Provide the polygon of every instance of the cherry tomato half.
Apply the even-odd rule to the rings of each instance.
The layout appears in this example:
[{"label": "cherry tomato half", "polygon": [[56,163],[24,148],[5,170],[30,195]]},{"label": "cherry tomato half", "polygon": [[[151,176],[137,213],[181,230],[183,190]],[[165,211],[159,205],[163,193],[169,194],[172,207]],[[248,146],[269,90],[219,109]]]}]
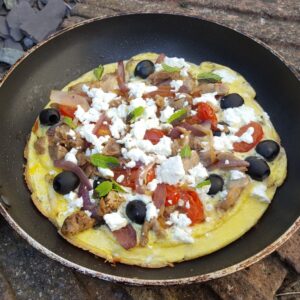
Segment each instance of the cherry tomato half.
[{"label": "cherry tomato half", "polygon": [[250,143],[242,142],[237,142],[233,144],[234,150],[238,152],[247,152],[257,145],[260,142],[264,135],[262,127],[259,123],[254,122],[250,122],[250,123],[240,128],[238,132],[237,131],[236,136],[240,137],[241,136],[248,130],[248,128],[252,127],[254,130],[253,135],[252,133],[253,142],[249,144]]},{"label": "cherry tomato half", "polygon": [[215,113],[213,108],[207,103],[202,102],[198,104],[197,113],[197,115],[202,122],[206,121],[210,121],[212,129],[215,130],[217,127],[218,122],[217,117]]},{"label": "cherry tomato half", "polygon": [[161,138],[165,135],[163,131],[158,129],[152,128],[153,129],[148,129],[145,134],[144,139],[151,141],[152,144],[157,144]]}]

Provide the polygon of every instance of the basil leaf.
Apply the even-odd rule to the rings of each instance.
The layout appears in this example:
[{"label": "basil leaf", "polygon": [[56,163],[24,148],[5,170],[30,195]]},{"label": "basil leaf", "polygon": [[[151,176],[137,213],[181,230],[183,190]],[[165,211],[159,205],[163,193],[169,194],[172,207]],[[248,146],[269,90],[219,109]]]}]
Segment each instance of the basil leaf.
[{"label": "basil leaf", "polygon": [[119,166],[119,161],[116,157],[103,155],[98,153],[94,154],[92,154],[90,158],[92,164],[98,167],[105,168],[111,168]]},{"label": "basil leaf", "polygon": [[98,67],[93,70],[93,72],[95,76],[98,80],[100,80],[104,71],[104,67],[101,65],[98,66]]},{"label": "basil leaf", "polygon": [[180,156],[183,158],[190,158],[191,156],[191,149],[189,145],[185,145],[181,150],[180,152]]},{"label": "basil leaf", "polygon": [[124,193],[125,192],[126,192],[121,185],[119,185],[116,181],[112,180],[112,189],[115,191]]},{"label": "basil leaf", "polygon": [[76,127],[76,126],[73,122],[72,118],[68,117],[64,117],[63,119],[63,123],[67,125],[72,129],[75,129]]},{"label": "basil leaf", "polygon": [[197,188],[202,188],[203,187],[211,184],[211,182],[208,178],[208,180],[206,180],[200,183],[195,187]]},{"label": "basil leaf", "polygon": [[187,113],[187,109],[182,109],[178,110],[174,113],[168,118],[167,123],[171,123],[175,121],[176,120],[177,120],[183,116]]},{"label": "basil leaf", "polygon": [[145,109],[144,107],[140,106],[136,108],[128,114],[127,118],[127,122],[132,122],[137,120],[137,118],[139,118],[144,113]]},{"label": "basil leaf", "polygon": [[173,67],[163,63],[162,66],[163,70],[170,73],[177,72],[178,72],[182,69],[178,67]]},{"label": "basil leaf", "polygon": [[106,196],[112,189],[113,187],[113,185],[111,181],[104,181],[98,185],[95,190],[96,190],[97,193],[98,191],[99,196],[102,197]]},{"label": "basil leaf", "polygon": [[198,80],[203,80],[208,82],[213,83],[221,82],[222,79],[223,78],[218,75],[211,72],[204,72],[197,75],[197,77]]}]

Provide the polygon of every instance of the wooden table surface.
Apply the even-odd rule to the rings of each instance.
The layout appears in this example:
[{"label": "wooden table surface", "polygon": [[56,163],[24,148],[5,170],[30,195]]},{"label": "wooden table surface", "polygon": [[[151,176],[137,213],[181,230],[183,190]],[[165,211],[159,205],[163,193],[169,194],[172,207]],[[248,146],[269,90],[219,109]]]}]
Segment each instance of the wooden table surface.
[{"label": "wooden table surface", "polygon": [[[142,299],[245,299],[293,299],[300,299],[300,230],[295,234],[288,242],[273,254],[256,264],[244,270],[228,276],[205,283],[186,286],[162,287],[134,287],[107,282],[89,277],[65,267],[41,254],[24,241],[0,217],[0,299],[100,299],[119,300]],[[99,16],[104,17],[127,13],[150,12],[157,12],[180,13],[187,15],[196,16],[221,23],[258,38],[280,53],[292,68],[300,72],[300,0],[240,0],[217,1],[209,0],[170,1],[130,0],[83,0],[78,2],[71,12],[71,16],[63,22],[62,27],[67,27],[86,19]]]}]

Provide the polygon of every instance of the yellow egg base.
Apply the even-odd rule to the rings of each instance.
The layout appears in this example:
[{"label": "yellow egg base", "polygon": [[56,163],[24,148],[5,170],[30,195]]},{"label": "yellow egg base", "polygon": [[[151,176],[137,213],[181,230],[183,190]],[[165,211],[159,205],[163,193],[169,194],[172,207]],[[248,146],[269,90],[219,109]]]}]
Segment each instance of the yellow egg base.
[{"label": "yellow egg base", "polygon": [[[153,232],[150,232],[148,245],[144,247],[138,246],[129,250],[122,248],[107,227],[103,225],[97,228],[89,229],[81,233],[71,236],[62,236],[75,246],[84,249],[113,263],[119,262],[127,264],[150,268],[157,268],[167,266],[182,261],[194,259],[215,252],[241,237],[245,233],[256,224],[268,207],[268,203],[259,200],[251,195],[251,191],[258,182],[253,181],[245,188],[235,206],[220,216],[217,212],[209,215],[211,221],[196,225],[192,227],[193,244],[184,244],[172,240],[169,233],[164,239],[158,239]],[[36,133],[32,132],[25,150],[25,156],[27,160],[25,171],[25,178],[32,195],[32,199],[37,209],[57,227],[59,232],[65,218],[64,213],[67,209],[67,203],[63,196],[56,193],[47,179],[49,176],[53,178],[55,174],[50,175],[48,171],[53,170],[58,174],[61,170],[54,167],[48,152],[42,155],[37,155],[34,149],[34,144],[37,138],[45,135],[46,129],[40,126]],[[228,68],[214,63],[204,62],[200,66],[192,65],[191,72],[196,74],[200,71],[207,72],[217,69],[226,69],[238,76],[237,80],[229,85],[230,93],[237,92],[244,98],[246,104],[254,108],[257,113],[261,114],[263,110],[258,103],[254,100],[255,92],[248,82],[240,75]],[[271,174],[264,182],[267,186],[267,193],[269,200],[273,198],[277,187],[283,183],[287,172],[287,160],[285,152],[282,147],[280,153],[274,162],[269,163]],[[138,61],[144,59],[156,60],[158,53],[144,53],[133,57],[126,66],[126,71],[132,73]],[[67,90],[71,86],[78,83],[96,80],[92,70],[68,84],[63,90]],[[263,127],[266,138],[275,140],[280,143],[279,137],[270,121]],[[104,74],[112,72],[116,69],[117,63],[104,65]]]}]

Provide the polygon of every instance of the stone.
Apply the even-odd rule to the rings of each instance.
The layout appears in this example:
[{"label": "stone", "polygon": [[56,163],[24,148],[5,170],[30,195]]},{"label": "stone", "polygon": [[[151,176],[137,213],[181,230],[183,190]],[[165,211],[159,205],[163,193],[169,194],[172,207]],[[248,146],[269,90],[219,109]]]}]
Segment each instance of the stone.
[{"label": "stone", "polygon": [[65,3],[61,0],[49,0],[47,5],[39,12],[32,18],[25,21],[21,24],[20,29],[24,32],[26,36],[31,37],[34,41],[39,42],[43,40],[52,33],[55,32],[58,27],[61,23],[66,13],[66,7]]},{"label": "stone", "polygon": [[281,288],[280,289],[276,294],[277,299],[282,300],[295,300],[300,299],[300,275],[296,276],[298,277],[292,276],[295,277],[291,280]]},{"label": "stone", "polygon": [[5,39],[4,43],[4,47],[7,48],[16,49],[22,51],[23,51],[23,48],[21,44],[15,41],[11,38],[6,38],[8,39]]},{"label": "stone", "polygon": [[300,230],[298,230],[284,245],[280,247],[277,251],[281,258],[286,261],[293,266],[293,267],[300,275]]},{"label": "stone", "polygon": [[71,16],[69,17],[64,19],[63,23],[61,25],[62,28],[65,28],[73,26],[78,23],[83,21],[87,19],[81,17],[75,16]]},{"label": "stone", "polygon": [[242,271],[231,274],[222,278],[210,281],[207,284],[224,300],[230,299],[245,300],[266,300],[273,299],[276,292],[281,285],[287,273],[286,269],[276,257],[270,256],[265,259],[249,267]]},{"label": "stone", "polygon": [[4,39],[0,38],[0,47],[1,49],[4,45]]},{"label": "stone", "polygon": [[0,62],[2,62],[6,63],[10,65],[13,65],[17,60],[23,56],[24,53],[25,52],[20,50],[8,48],[1,48],[0,51]]},{"label": "stone", "polygon": [[23,39],[23,43],[25,50],[28,50],[29,49],[35,44],[33,40],[28,37],[26,37]]},{"label": "stone", "polygon": [[24,34],[20,29],[21,24],[27,20],[34,18],[36,13],[27,1],[22,1],[17,5],[8,13],[6,21],[8,26],[10,30],[10,34],[16,41],[20,41],[24,36]]},{"label": "stone", "polygon": [[3,6],[1,7],[0,8],[0,16],[6,16],[8,12],[8,10]]},{"label": "stone", "polygon": [[4,16],[0,16],[0,37],[6,38],[9,37],[9,29],[6,22],[6,18]]},{"label": "stone", "polygon": [[17,4],[17,0],[4,0],[4,4],[6,8],[6,9],[10,10]]},{"label": "stone", "polygon": [[1,299],[4,300],[14,300],[15,298],[14,292],[13,291],[9,283],[2,272],[0,272],[0,291]]}]

